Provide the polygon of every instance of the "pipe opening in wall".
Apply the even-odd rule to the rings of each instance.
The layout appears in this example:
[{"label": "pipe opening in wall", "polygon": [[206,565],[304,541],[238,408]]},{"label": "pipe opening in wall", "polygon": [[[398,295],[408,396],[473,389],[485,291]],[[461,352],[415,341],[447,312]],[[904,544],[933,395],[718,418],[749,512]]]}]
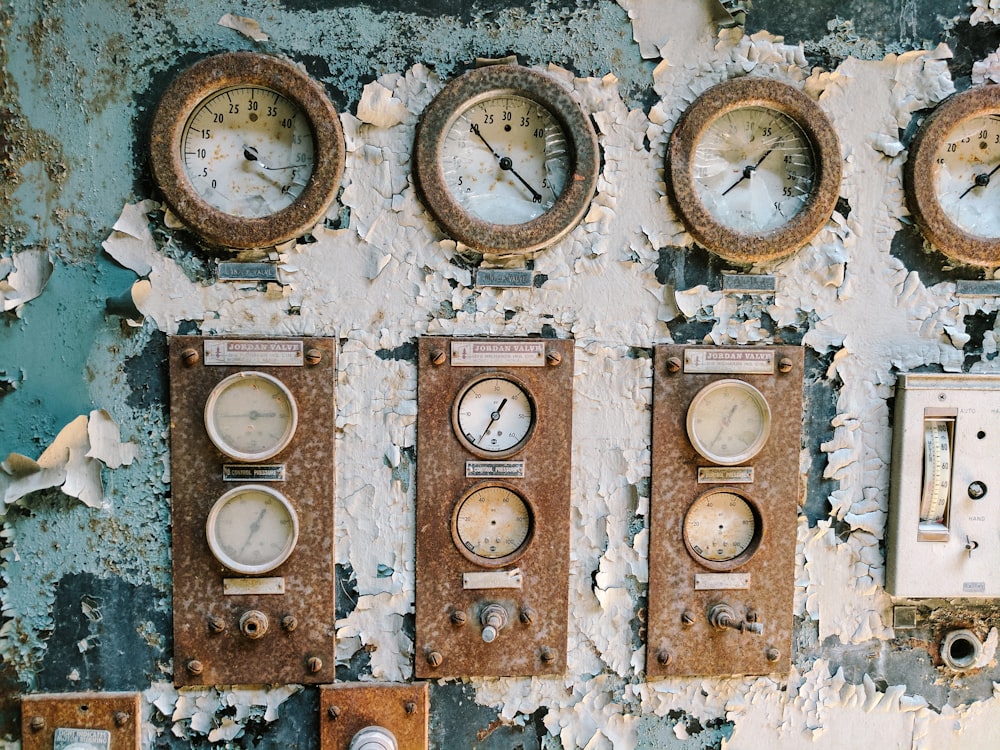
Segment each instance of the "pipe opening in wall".
[{"label": "pipe opening in wall", "polygon": [[942,640],[941,649],[941,656],[946,666],[953,670],[960,671],[971,669],[978,663],[982,650],[982,644],[979,638],[971,631],[967,629],[961,629],[948,632]]}]

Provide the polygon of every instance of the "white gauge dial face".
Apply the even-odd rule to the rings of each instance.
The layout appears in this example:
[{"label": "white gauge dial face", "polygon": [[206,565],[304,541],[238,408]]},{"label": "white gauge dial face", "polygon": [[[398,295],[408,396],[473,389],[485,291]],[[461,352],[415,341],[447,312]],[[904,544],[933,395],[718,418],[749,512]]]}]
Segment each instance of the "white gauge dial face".
[{"label": "white gauge dial face", "polygon": [[538,217],[550,209],[565,187],[570,168],[570,157],[566,137],[557,120],[548,110],[533,100],[513,95],[504,95],[484,99],[465,109],[448,130],[441,148],[441,162],[445,183],[459,204],[475,217],[494,224],[507,225],[522,224]]},{"label": "white gauge dial face", "polygon": [[243,371],[227,377],[215,386],[206,402],[205,411],[205,424],[209,437],[218,449],[233,459],[245,461],[260,461],[272,457],[284,449],[293,438],[297,424],[297,409],[293,395],[281,381],[265,373],[253,371]]},{"label": "white gauge dial face", "polygon": [[487,561],[508,560],[526,547],[532,528],[531,513],[525,501],[515,492],[502,486],[489,486],[475,490],[466,497],[457,508],[453,528],[456,543],[474,557]]},{"label": "white gauge dial face", "polygon": [[934,188],[943,211],[954,224],[969,234],[987,239],[1000,237],[1000,213],[997,209],[1000,201],[1000,114],[989,114],[971,118],[964,121],[950,132],[946,141],[939,146],[936,154],[934,174]]},{"label": "white gauge dial face", "polygon": [[526,440],[534,424],[535,418],[533,403],[527,392],[517,383],[503,377],[488,377],[477,381],[462,393],[455,405],[454,420],[457,429],[467,444],[477,451],[489,454],[508,454],[518,449]]},{"label": "white gauge dial face", "polygon": [[733,379],[726,379],[714,382],[702,389],[692,401],[687,414],[687,431],[693,447],[704,457],[713,462],[724,465],[734,465],[750,459],[762,449],[768,437],[770,428],[770,409],[764,396],[754,387],[744,381]]},{"label": "white gauge dial face", "polygon": [[731,561],[747,552],[753,543],[756,532],[756,519],[752,508],[742,496],[727,491],[715,491],[702,496],[691,505],[684,519],[683,533],[688,548],[699,557],[710,562],[719,563]]},{"label": "white gauge dial face", "polygon": [[923,481],[920,508],[920,522],[940,523],[944,521],[950,496],[951,474],[951,459],[952,453],[950,443],[949,421],[941,419],[926,419],[924,423],[924,448]]},{"label": "white gauge dial face", "polygon": [[759,233],[778,228],[788,223],[806,204],[815,180],[815,168],[812,148],[801,128],[787,115],[767,107],[749,106],[726,111],[709,124],[700,138],[692,163],[694,181],[698,196],[704,206],[722,225],[742,233]]},{"label": "white gauge dial face", "polygon": [[275,569],[290,556],[297,540],[298,524],[296,513],[288,500],[278,492],[262,485],[243,485],[225,493],[213,506],[206,524],[207,537],[211,551],[222,564],[234,571],[249,574],[263,573]]},{"label": "white gauge dial face", "polygon": [[253,218],[270,216],[290,205],[304,189],[313,172],[313,140],[309,123],[296,104],[278,92],[261,86],[243,85],[214,92],[196,107],[185,124],[180,141],[182,162],[187,176],[196,193],[208,204],[222,212],[236,217]]}]

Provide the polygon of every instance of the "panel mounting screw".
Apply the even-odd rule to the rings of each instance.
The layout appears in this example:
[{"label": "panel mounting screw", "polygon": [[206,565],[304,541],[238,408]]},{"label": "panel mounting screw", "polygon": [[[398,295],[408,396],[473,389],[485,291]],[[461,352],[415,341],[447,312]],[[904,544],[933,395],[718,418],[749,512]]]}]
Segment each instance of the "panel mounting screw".
[{"label": "panel mounting screw", "polygon": [[308,659],[307,664],[308,670],[312,673],[317,673],[321,671],[323,667],[323,661],[319,657],[313,656]]},{"label": "panel mounting screw", "polygon": [[445,351],[439,349],[435,349],[430,352],[430,356],[431,362],[435,365],[441,365],[446,362],[447,358]]},{"label": "panel mounting screw", "polygon": [[694,613],[689,610],[685,610],[681,616],[681,620],[684,625],[691,625],[695,622],[695,617]]},{"label": "panel mounting screw", "polygon": [[187,348],[182,351],[181,356],[184,366],[191,367],[197,364],[200,360],[200,356],[196,348]]},{"label": "panel mounting screw", "polygon": [[665,649],[662,648],[657,651],[656,658],[658,663],[662,666],[668,666],[673,662],[673,657],[671,653]]},{"label": "panel mounting screw", "polygon": [[327,710],[327,717],[331,720],[336,720],[341,716],[342,710],[339,706],[335,705],[330,705]]},{"label": "panel mounting screw", "polygon": [[667,359],[666,364],[666,368],[669,373],[676,373],[680,371],[682,366],[682,363],[679,357],[673,356]]},{"label": "panel mounting screw", "polygon": [[317,365],[323,360],[323,352],[317,348],[309,348],[305,353],[304,359],[307,365]]},{"label": "panel mounting screw", "polygon": [[436,668],[440,667],[443,661],[443,657],[441,653],[437,651],[431,651],[427,652],[426,658],[427,662],[432,668]]},{"label": "panel mounting screw", "polygon": [[294,615],[285,615],[281,620],[281,627],[287,632],[292,632],[296,629],[298,624],[297,619]]},{"label": "panel mounting screw", "polygon": [[199,675],[203,673],[204,669],[202,662],[196,659],[192,659],[187,662],[186,668],[189,673],[193,675]]},{"label": "panel mounting screw", "polygon": [[540,651],[540,657],[542,661],[546,663],[550,663],[554,661],[556,657],[554,651],[547,646],[543,646]]},{"label": "panel mounting screw", "polygon": [[556,366],[560,364],[562,360],[562,357],[560,353],[556,351],[549,351],[546,355],[546,359],[548,364],[552,366]]},{"label": "panel mounting screw", "polygon": [[44,729],[46,722],[44,716],[35,716],[31,718],[30,727],[33,732],[38,732]]},{"label": "panel mounting screw", "polygon": [[525,606],[520,609],[519,618],[521,623],[527,625],[532,624],[537,615],[536,611],[530,606]]},{"label": "panel mounting screw", "polygon": [[780,657],[780,651],[776,648],[770,647],[765,650],[765,657],[768,661],[772,662],[776,662]]},{"label": "panel mounting screw", "polygon": [[467,613],[463,610],[453,610],[450,616],[450,620],[452,624],[460,626],[466,624],[468,618]]},{"label": "panel mounting screw", "polygon": [[216,634],[223,633],[226,629],[226,622],[222,617],[215,615],[211,615],[208,619],[208,627],[210,632]]},{"label": "panel mounting screw", "polygon": [[404,709],[406,714],[410,715],[416,712],[416,703],[413,701],[407,701],[404,705]]},{"label": "panel mounting screw", "polygon": [[129,721],[130,717],[129,713],[123,711],[119,711],[114,713],[113,719],[116,726],[120,727],[124,727]]},{"label": "panel mounting screw", "polygon": [[987,487],[985,483],[980,480],[975,480],[968,485],[968,494],[970,499],[977,500],[982,499],[987,493]]},{"label": "panel mounting screw", "polygon": [[787,357],[783,357],[779,360],[778,367],[779,372],[784,373],[789,373],[793,368],[793,363],[791,359]]}]

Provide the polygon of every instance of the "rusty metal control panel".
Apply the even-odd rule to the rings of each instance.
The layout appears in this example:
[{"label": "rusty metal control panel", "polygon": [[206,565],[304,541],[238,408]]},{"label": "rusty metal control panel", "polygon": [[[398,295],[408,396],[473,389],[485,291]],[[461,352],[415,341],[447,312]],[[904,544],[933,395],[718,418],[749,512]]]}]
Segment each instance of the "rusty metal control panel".
[{"label": "rusty metal control panel", "polygon": [[535,338],[508,339],[424,337],[419,340],[416,571],[416,613],[415,670],[417,677],[475,676],[520,676],[559,674],[565,670],[568,597],[570,479],[572,445],[573,341]]},{"label": "rusty metal control panel", "polygon": [[138,750],[141,745],[140,730],[141,726],[140,697],[139,693],[104,693],[83,692],[79,693],[25,695],[21,699],[21,750]]},{"label": "rusty metal control panel", "polygon": [[325,338],[250,339],[174,336],[169,344],[173,568],[174,680],[177,685],[268,683],[322,683],[334,680],[334,503],[335,341]]},{"label": "rusty metal control panel", "polygon": [[992,374],[901,373],[896,383],[890,503],[890,514],[888,518],[886,588],[893,597],[934,598],[1000,597],[1000,584],[996,572],[1000,567],[1000,548],[996,532],[1000,519],[997,502],[1000,491],[1000,469],[997,464],[1000,441],[1000,376]]},{"label": "rusty metal control panel", "polygon": [[663,345],[654,348],[653,413],[648,626],[646,670],[648,676],[759,674],[787,672],[790,666],[797,512],[800,495],[799,454],[801,448],[803,353],[799,347],[710,347]]},{"label": "rusty metal control panel", "polygon": [[320,687],[320,750],[427,750],[429,703],[427,682],[405,684],[379,683],[361,683],[330,685]]}]

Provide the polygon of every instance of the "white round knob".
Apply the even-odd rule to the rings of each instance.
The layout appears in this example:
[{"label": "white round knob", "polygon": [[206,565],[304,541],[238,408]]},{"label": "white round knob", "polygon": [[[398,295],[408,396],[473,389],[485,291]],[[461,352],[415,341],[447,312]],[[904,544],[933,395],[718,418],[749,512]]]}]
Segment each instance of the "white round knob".
[{"label": "white round knob", "polygon": [[349,746],[349,750],[398,750],[398,744],[393,734],[388,730],[382,727],[376,726],[369,726],[358,732],[353,738]]}]

